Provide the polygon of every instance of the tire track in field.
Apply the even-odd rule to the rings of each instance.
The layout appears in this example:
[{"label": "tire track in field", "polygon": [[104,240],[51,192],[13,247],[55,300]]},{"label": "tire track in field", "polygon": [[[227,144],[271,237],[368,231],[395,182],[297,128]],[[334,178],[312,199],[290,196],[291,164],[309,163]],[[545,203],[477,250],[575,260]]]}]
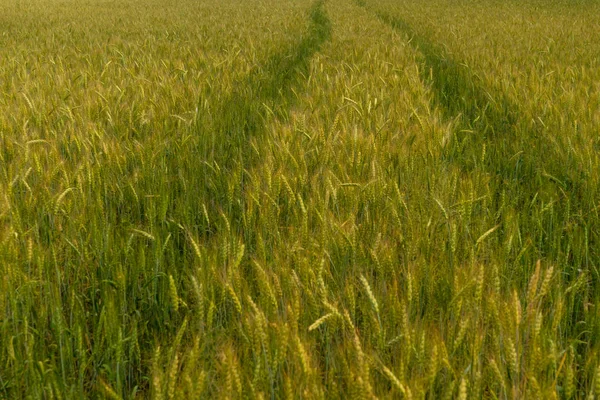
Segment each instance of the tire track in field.
[{"label": "tire track in field", "polygon": [[[564,194],[569,193],[572,204],[579,204],[584,195],[586,186],[580,166],[572,159],[562,159],[562,163],[547,161],[557,154],[539,127],[524,123],[527,118],[518,105],[510,100],[503,91],[489,92],[480,82],[480,78],[465,64],[453,58],[442,45],[434,43],[403,19],[378,10],[374,10],[363,0],[355,0],[359,6],[369,9],[383,22],[409,37],[411,45],[422,54],[425,68],[421,69],[422,80],[430,84],[433,90],[434,98],[445,118],[457,121],[455,136],[446,147],[443,156],[446,161],[459,165],[469,172],[479,168],[496,177],[497,191],[507,188],[509,194],[518,198],[518,202],[525,203],[550,181]],[[485,163],[480,162],[484,143],[488,154]]]},{"label": "tire track in field", "polygon": [[[452,57],[442,45],[433,42],[414,28],[405,20],[376,9],[363,0],[355,0],[356,4],[370,11],[383,22],[399,32],[408,36],[410,44],[422,55],[424,67],[419,70],[423,81],[430,84],[436,104],[446,119],[456,121],[454,136],[443,150],[442,159],[446,163],[458,166],[467,173],[481,171],[491,178],[491,192],[495,193],[493,209],[498,210],[502,207],[500,193],[504,192],[518,213],[522,226],[538,223],[530,220],[527,210],[532,208],[532,201],[541,192],[554,192],[554,199],[568,199],[555,204],[556,214],[569,213],[571,209],[578,209],[584,214],[591,213],[586,193],[590,190],[585,173],[575,158],[567,158],[558,153],[541,128],[527,123],[527,116],[503,91],[488,92],[474,72],[467,66]],[[544,241],[540,240],[538,250],[545,254],[551,254],[553,235],[560,235],[561,227],[557,225],[554,232],[546,232]],[[486,159],[482,160],[484,145],[487,152]]]},{"label": "tire track in field", "polygon": [[[188,186],[177,181],[178,188],[173,190],[179,193],[186,193],[183,204],[205,204],[210,209],[223,209],[231,221],[242,221],[244,210],[243,200],[235,202],[227,194],[232,179],[236,180],[235,186],[236,196],[243,192],[248,173],[262,161],[270,114],[284,117],[288,108],[294,101],[296,94],[304,83],[308,74],[312,57],[331,36],[331,23],[325,10],[325,0],[316,0],[308,10],[308,26],[303,33],[296,38],[283,43],[280,49],[251,70],[246,77],[239,80],[229,94],[223,99],[218,101],[210,121],[198,120],[195,128],[197,133],[202,135],[194,145],[193,152],[201,162],[198,166],[188,166],[186,160],[174,159],[174,165],[187,164],[175,169],[185,171],[187,178],[180,181],[194,183]],[[216,231],[215,222],[209,223],[202,213],[197,211],[191,213],[185,212],[208,238]],[[185,246],[185,237],[181,242],[181,249]],[[195,199],[188,203],[187,198]]]},{"label": "tire track in field", "polygon": [[[293,100],[293,93],[294,89],[308,72],[311,58],[331,36],[331,23],[324,9],[324,0],[319,0],[310,8],[310,23],[307,31],[299,42],[291,43],[281,51],[273,55],[264,62],[262,66],[255,68],[244,81],[240,82],[232,92],[223,102],[216,116],[214,129],[217,136],[212,150],[213,154],[220,154],[227,153],[241,157],[246,164],[251,155],[248,142],[251,137],[260,135],[264,133],[267,110],[266,106],[272,106],[276,113],[278,103]],[[222,160],[227,164],[231,160]]]},{"label": "tire track in field", "polygon": [[[521,141],[517,126],[522,114],[517,105],[510,101],[505,94],[496,92],[492,94],[479,83],[479,79],[468,66],[455,59],[442,46],[431,41],[425,36],[419,33],[406,21],[378,10],[371,10],[380,20],[399,32],[408,36],[410,44],[422,55],[424,67],[420,71],[423,81],[429,83],[433,93],[435,102],[446,119],[457,121],[455,137],[451,140],[444,153],[444,158],[448,161],[459,164],[467,170],[473,170],[485,144],[490,157],[500,157],[503,161],[490,166],[491,172],[506,182],[526,184],[535,176],[538,168],[530,159],[528,152],[524,152],[520,145]],[[370,9],[364,0],[355,0],[359,6]]]}]

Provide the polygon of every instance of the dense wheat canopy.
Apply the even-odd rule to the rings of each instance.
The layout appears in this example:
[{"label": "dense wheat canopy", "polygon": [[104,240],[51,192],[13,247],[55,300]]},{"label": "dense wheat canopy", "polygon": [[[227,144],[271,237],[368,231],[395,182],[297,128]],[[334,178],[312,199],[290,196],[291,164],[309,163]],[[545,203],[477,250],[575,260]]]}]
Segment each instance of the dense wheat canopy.
[{"label": "dense wheat canopy", "polygon": [[0,7],[0,398],[303,399],[347,398],[466,399],[590,399],[600,397],[600,45],[597,1],[399,0],[2,0]]}]

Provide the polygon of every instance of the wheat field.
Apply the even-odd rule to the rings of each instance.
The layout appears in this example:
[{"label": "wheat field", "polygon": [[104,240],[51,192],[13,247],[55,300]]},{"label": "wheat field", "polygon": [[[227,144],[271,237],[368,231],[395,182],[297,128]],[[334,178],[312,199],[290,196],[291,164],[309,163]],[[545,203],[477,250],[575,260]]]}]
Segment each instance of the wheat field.
[{"label": "wheat field", "polygon": [[600,48],[600,3],[596,0],[244,0],[1,0],[0,13],[0,398],[12,399],[500,399],[600,399]]}]

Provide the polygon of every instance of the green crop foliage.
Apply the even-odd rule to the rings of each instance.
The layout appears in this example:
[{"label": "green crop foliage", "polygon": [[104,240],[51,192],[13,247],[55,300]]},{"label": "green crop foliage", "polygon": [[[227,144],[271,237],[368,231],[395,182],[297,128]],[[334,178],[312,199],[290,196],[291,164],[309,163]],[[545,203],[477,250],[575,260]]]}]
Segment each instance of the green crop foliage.
[{"label": "green crop foliage", "polygon": [[5,0],[0,9],[0,398],[225,399],[425,398],[432,399],[591,399],[600,397],[600,50],[597,1],[399,0],[186,0],[162,1]]}]

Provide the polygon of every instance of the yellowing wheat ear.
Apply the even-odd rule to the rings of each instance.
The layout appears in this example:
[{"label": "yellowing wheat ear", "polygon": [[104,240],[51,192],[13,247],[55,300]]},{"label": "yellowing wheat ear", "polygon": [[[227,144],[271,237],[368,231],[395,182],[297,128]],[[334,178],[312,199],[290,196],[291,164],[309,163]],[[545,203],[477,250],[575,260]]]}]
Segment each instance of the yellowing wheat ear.
[{"label": "yellowing wheat ear", "polygon": [[73,191],[74,188],[68,188],[62,192],[57,198],[54,207],[54,214],[56,214],[59,212],[60,206],[65,197],[72,191]]},{"label": "yellowing wheat ear", "polygon": [[374,295],[368,282],[365,277],[362,275],[360,277],[361,283],[362,283],[369,300],[375,312],[379,315],[379,306],[377,300]]},{"label": "yellowing wheat ear", "polygon": [[152,370],[153,376],[152,381],[153,391],[153,395],[155,399],[163,399],[162,376],[160,361],[161,353],[160,346],[156,348],[153,359],[153,366]]},{"label": "yellowing wheat ear", "polygon": [[169,294],[171,305],[174,311],[177,312],[179,308],[179,306],[180,300],[178,294],[177,287],[173,278],[172,275],[169,275]]}]

